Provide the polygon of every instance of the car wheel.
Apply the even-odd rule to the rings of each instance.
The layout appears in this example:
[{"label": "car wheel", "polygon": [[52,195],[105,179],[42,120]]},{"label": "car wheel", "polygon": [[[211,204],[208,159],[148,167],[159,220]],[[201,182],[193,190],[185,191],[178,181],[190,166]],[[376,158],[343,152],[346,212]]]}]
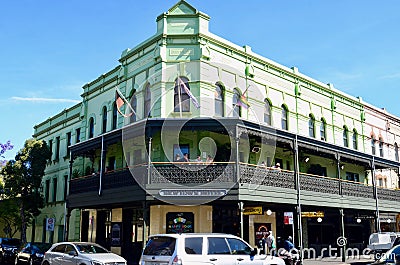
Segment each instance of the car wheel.
[{"label": "car wheel", "polygon": [[47,261],[45,261],[41,264],[44,265],[49,265],[49,262]]}]

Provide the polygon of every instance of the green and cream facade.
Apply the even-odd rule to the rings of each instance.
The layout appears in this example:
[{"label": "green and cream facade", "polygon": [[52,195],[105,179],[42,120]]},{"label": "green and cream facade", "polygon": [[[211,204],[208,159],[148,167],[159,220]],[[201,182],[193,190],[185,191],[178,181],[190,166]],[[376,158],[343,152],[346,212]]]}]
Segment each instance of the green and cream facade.
[{"label": "green and cream facade", "polygon": [[[368,229],[368,233],[376,229],[398,230],[395,224],[377,225],[377,212],[386,218],[395,218],[400,211],[398,169],[399,118],[340,91],[330,84],[324,84],[301,73],[296,67],[288,68],[253,52],[249,46],[238,46],[208,31],[209,17],[181,0],[167,12],[157,17],[157,33],[135,47],[123,51],[117,67],[83,86],[82,102],[35,126],[35,137],[52,143],[53,159],[49,162],[43,182],[48,204],[36,221],[33,232],[35,240],[62,241],[64,228],[69,240],[87,240],[99,242],[131,259],[127,245],[139,247],[148,234],[168,231],[168,221],[172,214],[181,212],[192,215],[194,232],[227,232],[240,234],[254,246],[256,240],[255,229],[261,224],[268,224],[278,237],[291,234],[291,228],[283,224],[283,212],[293,212],[296,226],[300,227],[296,208],[308,213],[324,212],[324,238],[319,240],[327,244],[342,233],[340,223],[344,222],[346,238],[354,238],[353,243],[360,248],[366,235],[357,238],[346,228]],[[164,198],[149,195],[174,184],[185,185],[207,185],[211,178],[214,185],[231,184],[222,198],[191,206],[179,206]],[[301,220],[304,246],[317,245],[315,235],[322,226],[315,218],[305,215]],[[178,149],[189,152],[192,160],[199,154],[204,161],[210,153],[215,161],[191,173],[198,164],[192,163],[181,167],[173,161]],[[114,101],[117,88],[130,103],[135,114],[124,104],[122,111],[126,118],[118,112]],[[122,224],[125,245],[111,239],[114,224]],[[44,232],[42,226],[48,216],[56,219],[56,232]],[[178,89],[178,79],[182,81],[201,104],[197,109],[184,89]],[[243,93],[248,100],[250,108],[241,107],[237,103]],[[246,210],[262,207],[261,213],[247,215]],[[280,162],[282,170],[278,172],[269,167]],[[69,192],[66,186],[66,178],[70,179]],[[175,137],[177,131],[181,131],[180,136]],[[68,191],[67,201],[63,195]],[[268,208],[273,214],[266,214]]]}]

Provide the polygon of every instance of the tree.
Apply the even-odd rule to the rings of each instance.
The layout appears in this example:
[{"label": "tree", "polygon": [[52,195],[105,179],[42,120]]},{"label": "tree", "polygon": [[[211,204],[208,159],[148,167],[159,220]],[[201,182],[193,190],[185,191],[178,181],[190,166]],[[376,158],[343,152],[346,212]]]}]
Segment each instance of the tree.
[{"label": "tree", "polygon": [[40,209],[44,207],[44,199],[42,195],[39,191],[48,159],[51,157],[51,153],[46,143],[41,140],[31,139],[26,141],[23,148],[19,151],[15,157],[15,160],[9,160],[3,168],[2,168],[0,173],[4,179],[4,189],[6,192],[8,199],[13,201],[18,205],[20,217],[21,242],[26,242],[26,230],[28,225],[32,222],[33,218],[40,213]]},{"label": "tree", "polygon": [[[4,154],[7,150],[11,150],[13,147],[13,146],[10,141],[8,141],[4,144],[0,143],[0,158],[4,158]],[[2,165],[6,163],[6,161],[2,160],[0,162],[0,169]]]}]

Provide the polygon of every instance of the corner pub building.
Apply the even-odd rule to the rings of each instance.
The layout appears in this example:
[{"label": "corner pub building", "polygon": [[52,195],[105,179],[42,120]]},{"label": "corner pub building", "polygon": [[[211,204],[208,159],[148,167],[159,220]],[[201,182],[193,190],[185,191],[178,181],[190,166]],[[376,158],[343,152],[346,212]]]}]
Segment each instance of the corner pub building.
[{"label": "corner pub building", "polygon": [[[52,158],[47,167],[43,182],[46,206],[29,229],[32,240],[51,242],[66,240],[94,241],[125,257],[131,265],[137,263],[142,248],[150,233],[223,232],[241,236],[252,245],[256,246],[262,231],[271,230],[277,239],[293,235],[297,246],[319,249],[337,244],[337,238],[345,236],[348,247],[365,248],[370,233],[377,231],[397,231],[400,207],[398,146],[400,130],[399,118],[358,98],[345,94],[330,84],[325,84],[303,74],[295,67],[289,68],[254,53],[249,46],[238,46],[208,31],[209,17],[182,0],[157,17],[157,29],[155,34],[132,49],[124,49],[116,67],[83,86],[82,101],[35,126],[34,137],[45,140],[52,149]],[[189,162],[176,161],[175,156],[189,154]],[[54,221],[54,229],[46,230],[46,221]],[[280,168],[273,167],[279,162]]]}]

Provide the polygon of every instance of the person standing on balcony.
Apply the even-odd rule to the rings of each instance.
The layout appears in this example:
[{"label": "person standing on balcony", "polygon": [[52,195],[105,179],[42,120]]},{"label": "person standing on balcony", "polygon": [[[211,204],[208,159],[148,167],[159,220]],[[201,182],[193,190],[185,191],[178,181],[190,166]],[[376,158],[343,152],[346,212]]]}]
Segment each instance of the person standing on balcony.
[{"label": "person standing on balcony", "polygon": [[175,162],[179,162],[181,159],[181,158],[180,154],[176,154],[175,158]]},{"label": "person standing on balcony", "polygon": [[273,165],[273,169],[277,170],[281,170],[280,163],[276,163],[274,167]]},{"label": "person standing on balcony", "polygon": [[198,155],[196,161],[196,162],[200,163],[203,162],[200,155]]},{"label": "person standing on balcony", "polygon": [[190,160],[189,161],[189,157],[188,153],[184,153],[183,158],[179,161],[182,162],[189,162]]},{"label": "person standing on balcony", "polygon": [[207,157],[206,163],[210,163],[209,164],[213,163],[213,159],[209,154]]}]

